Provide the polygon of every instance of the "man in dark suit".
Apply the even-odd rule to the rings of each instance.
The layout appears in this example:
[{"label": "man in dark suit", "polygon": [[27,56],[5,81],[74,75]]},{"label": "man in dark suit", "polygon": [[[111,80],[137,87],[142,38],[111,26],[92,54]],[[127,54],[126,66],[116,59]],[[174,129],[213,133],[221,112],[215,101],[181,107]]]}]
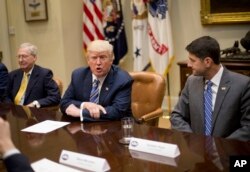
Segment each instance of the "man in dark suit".
[{"label": "man in dark suit", "polygon": [[35,64],[37,57],[37,46],[28,43],[21,44],[17,54],[18,61],[20,68],[11,72],[10,73],[10,81],[8,89],[8,94],[9,92],[8,98],[16,104],[22,105],[26,105],[30,107],[37,107],[37,108],[50,106],[54,106],[59,105],[61,97],[60,94],[59,89],[57,85],[53,79],[53,74],[51,70],[41,67]]},{"label": "man in dark suit", "polygon": [[[250,141],[250,78],[246,76],[227,70],[220,62],[220,48],[218,43],[215,39],[208,36],[204,36],[195,40],[188,45],[186,49],[189,53],[188,67],[192,68],[193,74],[188,78],[179,100],[172,113],[170,119],[173,129],[200,134],[210,135],[218,137],[222,137],[230,139],[236,139],[246,141]],[[208,89],[207,82],[212,83],[211,89],[211,95],[210,99],[205,99]],[[211,112],[210,119],[204,116],[208,113],[208,104],[211,104]],[[205,133],[209,129],[210,133]],[[206,103],[211,100],[211,103]]]},{"label": "man in dark suit", "polygon": [[3,102],[6,97],[7,93],[8,77],[8,71],[6,67],[3,63],[0,63],[0,102]]},{"label": "man in dark suit", "polygon": [[114,59],[113,48],[111,44],[107,41],[101,40],[95,40],[88,45],[86,57],[89,67],[76,69],[72,74],[71,82],[64,95],[60,104],[62,112],[68,115],[76,117],[80,117],[80,121],[89,121],[112,120],[118,120],[123,117],[131,115],[131,92],[133,80],[128,73],[122,70],[116,66],[112,65]]},{"label": "man in dark suit", "polygon": [[33,172],[34,170],[32,169],[28,160],[24,155],[22,155],[18,149],[16,149],[11,139],[11,137],[9,123],[1,118],[0,119],[0,154],[2,155],[4,163],[8,172]]}]

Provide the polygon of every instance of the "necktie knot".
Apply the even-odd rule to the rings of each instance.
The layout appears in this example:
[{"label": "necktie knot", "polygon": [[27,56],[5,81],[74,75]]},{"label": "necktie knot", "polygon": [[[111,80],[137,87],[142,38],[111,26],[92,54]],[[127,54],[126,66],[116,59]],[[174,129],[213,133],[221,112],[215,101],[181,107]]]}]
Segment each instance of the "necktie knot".
[{"label": "necktie knot", "polygon": [[210,79],[209,81],[208,79],[207,84],[207,89],[212,87],[213,84]]},{"label": "necktie knot", "polygon": [[93,87],[98,87],[100,81],[96,79],[93,81]]}]

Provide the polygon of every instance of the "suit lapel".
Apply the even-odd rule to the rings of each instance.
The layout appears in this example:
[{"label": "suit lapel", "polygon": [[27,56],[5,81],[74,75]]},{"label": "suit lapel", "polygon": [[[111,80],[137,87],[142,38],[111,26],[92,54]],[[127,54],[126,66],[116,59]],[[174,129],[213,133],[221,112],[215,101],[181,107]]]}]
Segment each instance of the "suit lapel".
[{"label": "suit lapel", "polygon": [[[86,76],[87,77],[82,76],[83,78],[83,86],[81,86],[81,91],[79,91],[83,93],[83,97],[87,99],[85,100],[90,100],[90,96],[92,87],[92,73],[89,71]],[[84,83],[87,83],[85,86]]]},{"label": "suit lapel", "polygon": [[204,78],[202,77],[200,77],[200,81],[198,83],[196,88],[195,89],[196,94],[193,95],[196,97],[196,101],[195,101],[197,105],[196,108],[197,106],[197,113],[199,114],[200,120],[198,120],[202,122],[199,123],[199,127],[200,129],[198,130],[203,131],[204,129]]},{"label": "suit lapel", "polygon": [[214,129],[214,127],[216,122],[216,120],[220,111],[222,105],[225,99],[225,97],[228,92],[230,88],[230,81],[227,76],[228,72],[224,67],[224,70],[220,83],[217,94],[215,104],[213,115],[212,125]]},{"label": "suit lapel", "polygon": [[35,65],[32,72],[30,77],[29,80],[27,88],[25,94],[25,100],[27,100],[27,99],[30,94],[32,89],[38,80],[39,78],[39,71],[37,66]]},{"label": "suit lapel", "polygon": [[13,90],[13,94],[14,96],[15,94],[14,99],[16,95],[19,90],[22,80],[23,75],[23,71],[21,70],[17,70],[19,71],[15,74],[14,79]]},{"label": "suit lapel", "polygon": [[108,95],[113,83],[113,77],[114,79],[112,67],[109,73],[105,79],[103,84],[101,90],[99,98],[99,104],[103,104]]}]

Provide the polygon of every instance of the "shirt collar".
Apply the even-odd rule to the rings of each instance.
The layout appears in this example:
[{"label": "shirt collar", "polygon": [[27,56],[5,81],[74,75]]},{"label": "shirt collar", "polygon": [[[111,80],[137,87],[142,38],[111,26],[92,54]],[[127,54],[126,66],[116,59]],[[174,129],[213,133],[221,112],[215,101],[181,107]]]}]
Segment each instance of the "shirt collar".
[{"label": "shirt collar", "polygon": [[222,75],[224,69],[222,65],[220,65],[220,67],[219,71],[215,74],[211,80],[214,85],[219,86]]},{"label": "shirt collar", "polygon": [[[34,68],[34,65],[29,72],[26,74],[29,76],[31,76],[32,72]],[[22,73],[25,74],[25,72]]]},{"label": "shirt collar", "polygon": [[93,73],[92,75],[92,83],[93,83],[95,79],[99,80],[100,84],[102,85],[107,75],[106,75],[103,77],[97,78]]}]

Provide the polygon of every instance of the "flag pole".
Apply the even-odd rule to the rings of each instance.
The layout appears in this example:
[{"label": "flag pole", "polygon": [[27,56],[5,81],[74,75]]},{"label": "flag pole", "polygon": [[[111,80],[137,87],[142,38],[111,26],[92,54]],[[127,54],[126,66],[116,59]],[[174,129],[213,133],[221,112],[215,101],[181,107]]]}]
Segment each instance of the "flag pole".
[{"label": "flag pole", "polygon": [[142,71],[147,71],[150,66],[151,68],[151,63],[149,62],[143,69]]},{"label": "flag pole", "polygon": [[168,72],[166,77],[167,83],[167,99],[168,111],[167,115],[163,115],[163,118],[167,118],[167,120],[170,116],[171,108],[170,93],[170,89],[169,78],[169,74]]}]

